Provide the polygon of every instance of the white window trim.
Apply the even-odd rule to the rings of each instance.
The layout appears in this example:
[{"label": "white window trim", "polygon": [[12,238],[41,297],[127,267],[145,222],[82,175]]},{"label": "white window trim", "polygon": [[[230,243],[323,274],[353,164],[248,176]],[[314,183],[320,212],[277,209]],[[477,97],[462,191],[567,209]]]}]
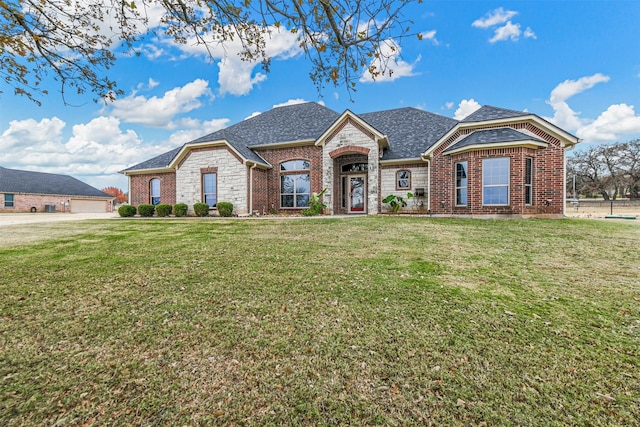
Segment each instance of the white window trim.
[{"label": "white window trim", "polygon": [[[469,192],[468,194],[469,184],[468,182],[469,178],[468,165],[468,161],[460,161],[455,163],[455,174],[454,178],[455,182],[455,192],[454,196],[455,202],[455,206],[463,207],[467,207],[469,204]],[[466,173],[467,185],[465,186],[458,186],[458,177],[457,172],[458,164],[464,164],[466,165],[465,169]],[[467,193],[467,198],[466,203],[462,204],[458,204],[458,190],[466,187]]]},{"label": "white window trim", "polygon": [[[510,206],[510,179],[511,161],[511,157],[490,157],[482,159],[482,202],[483,206]],[[485,185],[484,181],[485,173],[485,160],[493,160],[496,159],[506,159],[508,163],[507,172],[507,184],[501,184]],[[506,185],[507,191],[506,203],[494,204],[485,203],[485,188],[505,187]]]}]

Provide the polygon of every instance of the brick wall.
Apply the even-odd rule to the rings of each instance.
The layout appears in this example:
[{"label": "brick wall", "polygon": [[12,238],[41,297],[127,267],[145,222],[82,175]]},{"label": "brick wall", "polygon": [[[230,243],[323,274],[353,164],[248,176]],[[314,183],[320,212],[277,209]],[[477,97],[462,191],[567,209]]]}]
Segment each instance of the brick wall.
[{"label": "brick wall", "polygon": [[129,203],[134,206],[150,203],[150,181],[156,178],[160,180],[160,195],[161,203],[174,205],[176,202],[176,174],[173,172],[157,173],[137,175],[133,175],[129,177],[129,195],[130,199]]},{"label": "brick wall", "polygon": [[[310,162],[310,188],[312,193],[318,193],[322,191],[322,149],[313,145],[273,149],[256,149],[255,151],[274,167],[264,172],[264,176],[258,173],[254,175],[254,205],[253,209],[261,211],[266,207],[267,213],[271,210],[282,211],[293,213],[298,213],[301,209],[291,208],[281,208],[280,203],[280,164],[287,161],[294,160],[305,160]],[[257,198],[256,199],[255,193],[260,193]]]},{"label": "brick wall", "polygon": [[[9,193],[7,194],[14,194],[14,207],[4,207],[4,193],[0,193],[0,212],[5,213],[20,213],[31,212],[31,208],[35,207],[37,212],[45,212],[45,205],[55,205],[55,212],[70,212],[70,199],[83,199],[90,200],[93,198],[68,195],[27,194]],[[111,212],[111,203],[109,200],[105,200],[105,208],[104,212]],[[95,200],[104,200],[99,198],[95,198]]]},{"label": "brick wall", "polygon": [[[564,149],[560,147],[560,141],[529,123],[515,123],[512,127],[534,133],[549,144],[547,148],[535,149],[521,147],[480,150],[452,155],[443,155],[442,151],[472,131],[467,129],[454,135],[433,153],[431,164],[431,181],[430,204],[431,212],[437,214],[468,215],[515,215],[558,216],[563,214],[564,198]],[[508,157],[510,161],[509,205],[505,206],[483,206],[482,201],[482,160],[490,157]],[[468,206],[455,206],[455,162],[468,161]],[[528,156],[533,159],[533,200],[531,205],[524,205],[524,194],[525,160]]]}]

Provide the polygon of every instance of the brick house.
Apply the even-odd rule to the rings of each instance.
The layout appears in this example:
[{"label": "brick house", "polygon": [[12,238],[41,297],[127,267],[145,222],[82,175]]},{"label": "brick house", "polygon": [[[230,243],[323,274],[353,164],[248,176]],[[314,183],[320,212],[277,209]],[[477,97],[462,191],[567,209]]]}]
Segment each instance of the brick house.
[{"label": "brick house", "polygon": [[0,167],[0,212],[10,213],[31,212],[66,212],[77,213],[100,212],[111,212],[113,197],[71,176],[11,169]]},{"label": "brick house", "polygon": [[[195,202],[206,202],[214,209],[218,201],[232,202],[236,214],[283,212],[297,213],[306,206],[311,195],[325,189],[324,200],[329,214],[375,214],[389,211],[389,206],[381,201],[391,193],[406,198],[408,205],[400,212],[456,216],[502,217],[562,217],[565,204],[565,150],[579,142],[577,138],[534,114],[485,106],[461,121],[413,108],[407,108],[360,114],[347,110],[340,114],[315,102],[276,108],[185,144],[175,149],[122,171],[129,179],[130,203],[186,203],[191,208]],[[416,196],[407,200],[409,191]]]}]

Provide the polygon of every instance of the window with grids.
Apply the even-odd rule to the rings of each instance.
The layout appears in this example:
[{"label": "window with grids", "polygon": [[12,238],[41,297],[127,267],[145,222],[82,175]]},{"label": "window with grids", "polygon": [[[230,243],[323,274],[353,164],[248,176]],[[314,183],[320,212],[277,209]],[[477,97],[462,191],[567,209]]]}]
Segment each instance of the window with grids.
[{"label": "window with grids", "polygon": [[401,190],[406,189],[410,189],[411,185],[411,172],[407,170],[401,170],[396,173],[396,189]]},{"label": "window with grids", "polygon": [[500,206],[509,204],[509,182],[510,160],[507,156],[507,158],[491,158],[483,159],[482,163],[483,187],[483,205],[496,205]]},{"label": "window with grids", "polygon": [[14,194],[4,194],[4,207],[7,208],[13,208],[14,206]]},{"label": "window with grids", "polygon": [[533,201],[532,182],[533,184],[533,158],[525,158],[525,176],[524,189],[525,193],[524,196],[526,205],[532,205]]},{"label": "window with grids", "polygon": [[293,160],[281,163],[280,168],[280,202],[281,208],[302,208],[308,206],[310,197],[310,162],[305,160]]},{"label": "window with grids", "polygon": [[150,181],[150,204],[154,205],[154,206],[159,204],[161,200],[160,193],[160,180],[156,178],[155,178]]},{"label": "window with grids", "polygon": [[203,173],[202,176],[202,184],[203,198],[203,202],[209,205],[209,207],[216,207],[217,203],[217,173]]},{"label": "window with grids", "polygon": [[467,206],[468,202],[468,180],[467,175],[468,163],[465,161],[456,163],[456,205],[461,206]]}]

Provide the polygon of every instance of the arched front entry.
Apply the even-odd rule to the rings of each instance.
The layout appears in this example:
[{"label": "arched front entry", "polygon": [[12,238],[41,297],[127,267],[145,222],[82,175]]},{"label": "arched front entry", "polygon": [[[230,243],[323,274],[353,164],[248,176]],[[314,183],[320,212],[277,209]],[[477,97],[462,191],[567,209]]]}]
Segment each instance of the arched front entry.
[{"label": "arched front entry", "polygon": [[334,201],[335,213],[342,214],[366,214],[368,211],[368,156],[359,154],[350,154],[334,158],[334,191],[335,197]]}]

